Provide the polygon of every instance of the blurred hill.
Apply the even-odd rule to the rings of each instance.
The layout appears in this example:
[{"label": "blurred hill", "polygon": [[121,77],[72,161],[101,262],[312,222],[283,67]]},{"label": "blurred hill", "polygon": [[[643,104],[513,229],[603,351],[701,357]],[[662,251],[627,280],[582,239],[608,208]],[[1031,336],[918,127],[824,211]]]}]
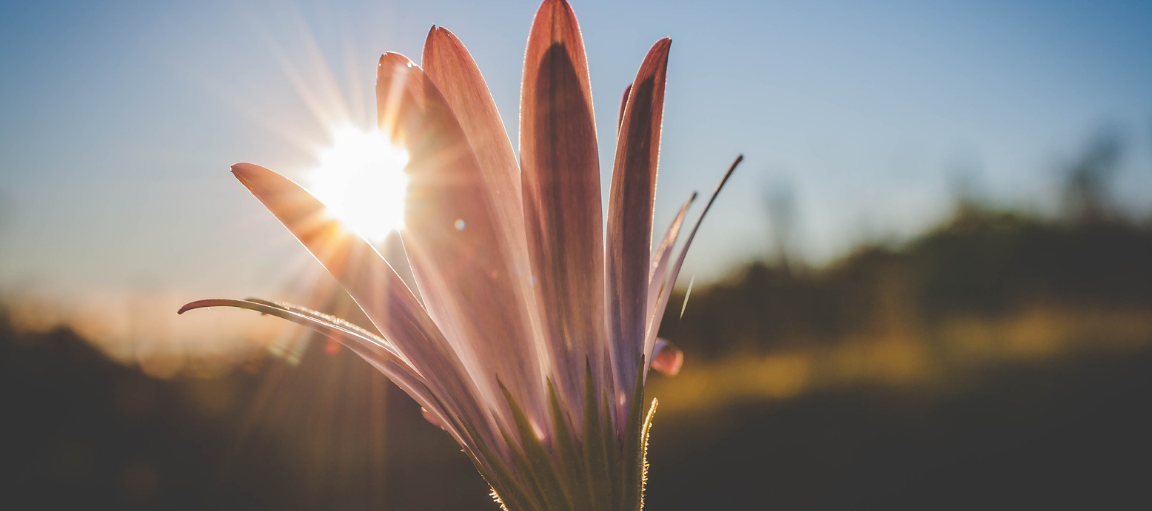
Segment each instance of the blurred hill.
[{"label": "blurred hill", "polygon": [[347,350],[331,350],[324,341],[309,343],[299,364],[271,356],[225,372],[186,374],[169,380],[149,377],[136,368],[117,364],[68,330],[18,334],[0,320],[0,399],[5,411],[0,426],[0,491],[5,509],[463,509],[489,506],[486,486],[452,440],[422,419],[418,407],[373,369]]},{"label": "blurred hill", "polygon": [[[649,509],[795,509],[1148,508],[1152,417],[1152,228],[1094,206],[1069,217],[1043,219],[962,202],[954,218],[927,234],[897,246],[865,246],[827,268],[753,261],[726,281],[694,290],[682,319],[676,295],[661,332],[686,350],[685,370],[676,378],[652,377],[650,395],[661,400],[652,439]],[[0,400],[5,408],[0,445],[0,492],[8,509],[495,509],[480,478],[448,437],[421,419],[418,407],[355,356],[322,338],[308,342],[298,358],[264,355],[238,367],[196,370],[196,364],[173,378],[159,379],[111,361],[71,331],[16,332],[5,316],[0,321]]]},{"label": "blurred hill", "polygon": [[1085,222],[1046,221],[1016,213],[984,210],[962,203],[952,221],[898,248],[867,246],[826,268],[812,270],[754,261],[729,280],[694,292],[682,318],[678,316],[684,295],[674,296],[666,313],[661,333],[694,355],[711,358],[736,350],[759,350],[811,343],[834,344],[854,335],[919,330],[959,317],[992,321],[1038,309],[1069,311],[1146,311],[1152,307],[1152,229],[1130,221],[1108,220]]},{"label": "blurred hill", "polygon": [[1087,207],[1084,214],[1049,220],[961,202],[952,220],[901,246],[865,246],[827,268],[809,269],[786,263],[753,262],[717,285],[693,291],[681,318],[682,293],[673,298],[660,333],[683,347],[687,364],[678,378],[653,380],[649,392],[662,401],[652,442],[650,499],[653,509],[751,508],[801,509],[1146,508],[1152,501],[1140,488],[1152,472],[1145,461],[1152,452],[1152,408],[1152,231],[1147,224]]}]

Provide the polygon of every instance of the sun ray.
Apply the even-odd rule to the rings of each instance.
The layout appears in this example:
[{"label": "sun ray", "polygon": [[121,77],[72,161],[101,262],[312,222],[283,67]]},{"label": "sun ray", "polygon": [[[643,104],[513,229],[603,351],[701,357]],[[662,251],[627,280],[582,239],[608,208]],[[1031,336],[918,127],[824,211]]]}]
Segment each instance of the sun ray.
[{"label": "sun ray", "polygon": [[408,177],[403,170],[408,161],[408,152],[392,145],[378,130],[364,131],[349,126],[333,130],[332,145],[318,153],[319,165],[306,176],[310,191],[325,204],[328,213],[371,242],[379,244],[394,230],[398,230],[404,227],[404,202],[408,185]]}]

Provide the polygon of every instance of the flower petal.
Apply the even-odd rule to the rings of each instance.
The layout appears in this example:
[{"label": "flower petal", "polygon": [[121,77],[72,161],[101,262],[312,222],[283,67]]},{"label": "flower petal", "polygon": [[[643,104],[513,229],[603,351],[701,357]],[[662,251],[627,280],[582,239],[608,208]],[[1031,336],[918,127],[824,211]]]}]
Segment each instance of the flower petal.
[{"label": "flower petal", "polygon": [[565,403],[579,416],[583,405],[582,364],[587,359],[598,369],[605,363],[602,358],[606,341],[603,304],[603,236],[599,167],[593,107],[584,47],[574,12],[565,0],[545,0],[535,15],[526,51],[521,93],[520,150],[526,232],[543,333],[550,346],[556,382]]},{"label": "flower petal", "polygon": [[296,305],[286,304],[251,298],[246,300],[223,299],[208,299],[191,302],[181,307],[177,313],[182,314],[191,310],[213,307],[233,307],[251,310],[291,321],[313,329],[321,333],[329,334],[333,333],[351,338],[363,343],[373,344],[386,351],[389,355],[405,365],[415,378],[423,379],[387,340],[345,320]]},{"label": "flower petal", "polygon": [[520,173],[512,145],[490,92],[478,67],[461,41],[449,30],[434,26],[429,33],[423,51],[422,66],[425,73],[435,84],[456,117],[478,161],[500,214],[500,223],[507,232],[521,278],[517,280],[527,283],[527,275],[530,270],[525,249]]},{"label": "flower petal", "polygon": [[618,393],[631,396],[643,349],[648,316],[646,296],[649,282],[653,207],[656,183],[667,64],[671,40],[666,38],[655,43],[646,56],[631,87],[619,132],[608,213],[606,263],[609,333]]},{"label": "flower petal", "polygon": [[[655,307],[653,319],[646,334],[644,355],[650,360],[652,355],[658,330],[672,292],[675,283],[683,264],[688,250],[704,218],[721,190],[736,168],[743,159],[743,155],[739,155],[732,163],[714,190],[692,229],[674,264],[669,269],[665,277],[662,291]],[[647,368],[645,368],[645,381],[647,373]]]},{"label": "flower petal", "polygon": [[651,364],[651,368],[663,374],[670,376],[675,376],[679,371],[682,366],[684,357],[683,353],[680,349],[670,342],[662,338],[658,338],[655,344]]},{"label": "flower petal", "polygon": [[656,302],[664,286],[664,281],[671,254],[688,209],[697,196],[696,192],[693,192],[690,197],[682,206],[677,215],[669,226],[660,244],[653,252],[648,286],[646,310],[650,316],[646,320],[650,328],[654,317]]},{"label": "flower petal", "polygon": [[449,104],[423,71],[402,55],[390,53],[381,58],[376,79],[380,129],[408,151],[410,180],[402,238],[430,316],[444,333],[485,397],[485,403],[497,410],[505,426],[513,426],[509,412],[496,383],[501,380],[541,425],[547,422],[542,356],[538,351],[513,255],[515,250],[504,235],[499,212],[482,168]]},{"label": "flower petal", "polygon": [[623,93],[618,114],[618,130],[617,134],[619,137],[619,129],[623,121],[624,115],[631,90],[633,84],[629,84],[625,89]]},{"label": "flower petal", "polygon": [[[422,61],[424,71],[442,94],[456,117],[479,163],[500,216],[500,225],[504,230],[515,269],[515,281],[526,300],[525,310],[532,325],[539,324],[533,286],[528,277],[532,271],[527,252],[524,225],[520,170],[508,135],[487,85],[477,65],[461,41],[450,31],[441,27],[432,27],[424,46]],[[541,351],[539,356],[546,356],[547,352]]]},{"label": "flower petal", "polygon": [[426,380],[432,391],[443,400],[446,408],[463,421],[483,429],[486,435],[483,440],[495,446],[501,445],[495,433],[495,425],[489,412],[479,406],[479,397],[462,364],[435,324],[386,261],[366,242],[343,227],[339,221],[325,214],[325,206],[299,186],[281,175],[259,166],[243,163],[232,166],[234,175],[292,232],[344,287],[376,327],[422,375],[435,374],[435,378]]},{"label": "flower petal", "polygon": [[251,310],[297,323],[324,334],[334,334],[339,341],[383,373],[399,387],[412,397],[425,411],[426,417],[430,415],[437,419],[436,425],[447,431],[462,444],[466,445],[459,431],[445,419],[446,415],[428,387],[426,381],[395,349],[387,340],[345,320],[300,306],[250,298],[245,300],[213,299],[195,301],[181,307],[178,314],[197,309],[212,307],[233,307]]}]

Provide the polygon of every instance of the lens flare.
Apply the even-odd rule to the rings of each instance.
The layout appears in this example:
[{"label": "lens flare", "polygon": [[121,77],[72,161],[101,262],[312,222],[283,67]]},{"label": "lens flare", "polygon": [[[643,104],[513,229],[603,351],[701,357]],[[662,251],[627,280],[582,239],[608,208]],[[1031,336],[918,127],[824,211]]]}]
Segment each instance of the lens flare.
[{"label": "lens flare", "polygon": [[404,205],[409,177],[403,172],[409,158],[406,151],[393,145],[379,131],[365,131],[349,127],[333,131],[332,145],[318,154],[319,164],[308,176],[309,189],[323,202],[329,213],[365,238],[373,242],[382,242],[391,231],[404,228]]}]

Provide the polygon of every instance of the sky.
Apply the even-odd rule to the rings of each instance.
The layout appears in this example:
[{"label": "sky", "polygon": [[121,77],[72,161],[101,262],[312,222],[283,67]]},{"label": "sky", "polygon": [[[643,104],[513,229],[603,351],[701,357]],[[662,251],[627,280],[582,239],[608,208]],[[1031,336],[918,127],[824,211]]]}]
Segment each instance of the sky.
[{"label": "sky", "polygon": [[[976,188],[992,202],[1043,212],[1053,210],[1061,173],[1096,133],[1108,128],[1120,133],[1126,149],[1113,190],[1134,214],[1152,214],[1152,3],[1145,1],[729,1],[573,1],[587,48],[600,141],[602,184],[609,184],[618,99],[651,44],[661,37],[672,37],[656,214],[659,229],[693,190],[708,192],[731,160],[742,152],[747,158],[705,223],[680,278],[719,279],[741,261],[772,251],[766,197],[788,191],[795,204],[792,251],[814,264],[825,264],[867,239],[907,239],[949,216],[959,181]],[[524,45],[537,1],[504,1],[146,2],[49,1],[0,4],[0,294],[101,301],[129,295],[157,297],[165,306],[207,296],[289,296],[313,261],[227,171],[230,164],[248,160],[298,179],[315,164],[336,123],[374,124],[374,67],[381,52],[398,51],[418,61],[426,33],[434,23],[456,32],[478,61],[514,142]]]}]

